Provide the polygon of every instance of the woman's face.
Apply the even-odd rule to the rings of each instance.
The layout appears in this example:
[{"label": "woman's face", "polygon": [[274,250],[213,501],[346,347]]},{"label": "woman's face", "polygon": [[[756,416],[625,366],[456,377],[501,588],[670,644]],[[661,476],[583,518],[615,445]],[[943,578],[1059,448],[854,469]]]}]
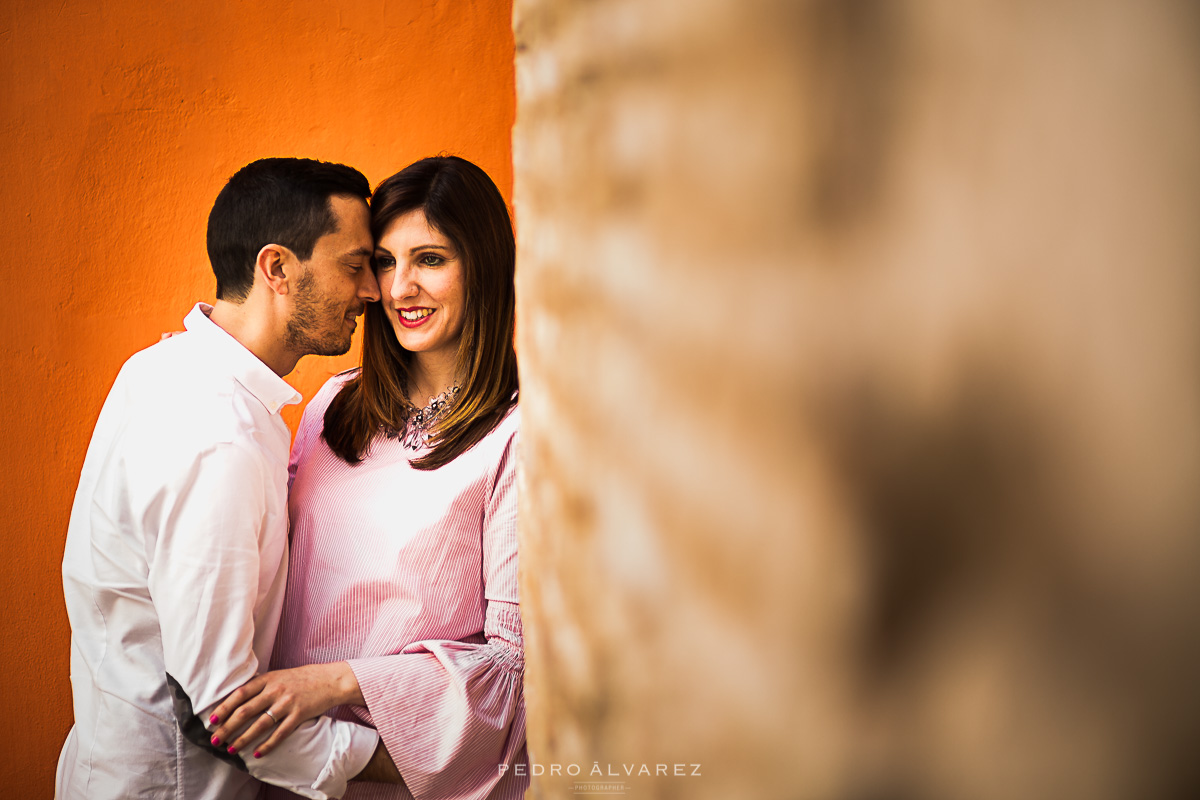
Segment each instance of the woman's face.
[{"label": "woman's face", "polygon": [[460,255],[446,237],[429,225],[423,211],[418,209],[397,218],[387,228],[376,244],[374,254],[383,308],[401,346],[413,353],[455,357],[465,318],[465,293],[463,269]]}]

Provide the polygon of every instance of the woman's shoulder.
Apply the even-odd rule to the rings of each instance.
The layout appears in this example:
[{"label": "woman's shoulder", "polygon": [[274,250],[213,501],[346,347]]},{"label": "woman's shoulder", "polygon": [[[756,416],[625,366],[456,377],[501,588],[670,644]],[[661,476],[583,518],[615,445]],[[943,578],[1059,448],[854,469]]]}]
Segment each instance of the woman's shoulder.
[{"label": "woman's shoulder", "polygon": [[505,453],[515,442],[519,441],[520,419],[519,403],[514,402],[505,411],[502,417],[473,445],[464,452],[471,454],[471,459],[480,459],[484,462],[490,463],[502,459]]},{"label": "woman's shoulder", "polygon": [[505,459],[505,454],[519,446],[520,436],[520,422],[521,416],[519,403],[514,402],[507,412],[490,432],[484,437],[484,441],[489,443],[488,448],[491,452],[489,459]]},{"label": "woman's shoulder", "polygon": [[337,394],[344,385],[358,376],[361,371],[361,367],[352,367],[329,377],[314,397],[314,402],[319,398],[323,399],[326,404]]},{"label": "woman's shoulder", "polygon": [[358,375],[359,367],[354,367],[331,376],[313,396],[306,407],[304,412],[302,425],[313,420],[319,420],[323,419],[325,412],[333,399],[339,393],[343,386]]},{"label": "woman's shoulder", "polygon": [[519,397],[514,397],[512,404],[504,416],[492,431],[493,435],[499,434],[506,439],[519,435],[521,414],[520,413]]}]

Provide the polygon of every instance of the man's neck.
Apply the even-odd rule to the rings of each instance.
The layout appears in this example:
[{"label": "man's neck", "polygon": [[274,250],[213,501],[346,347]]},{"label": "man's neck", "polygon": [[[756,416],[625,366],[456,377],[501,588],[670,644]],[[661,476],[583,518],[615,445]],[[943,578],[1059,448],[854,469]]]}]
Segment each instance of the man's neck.
[{"label": "man's neck", "polygon": [[253,296],[240,304],[222,300],[215,301],[210,317],[211,321],[235,339],[281,378],[293,370],[300,357],[284,346],[282,330],[278,329],[270,310],[257,308]]}]

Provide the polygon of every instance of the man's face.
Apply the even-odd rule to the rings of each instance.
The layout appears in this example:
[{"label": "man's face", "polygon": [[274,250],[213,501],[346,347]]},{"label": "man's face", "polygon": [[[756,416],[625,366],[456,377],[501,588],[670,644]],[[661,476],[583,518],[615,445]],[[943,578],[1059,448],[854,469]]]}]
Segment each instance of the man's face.
[{"label": "man's face", "polygon": [[379,300],[379,289],[370,264],[373,248],[367,204],[361,199],[347,196],[332,196],[329,201],[337,223],[336,229],[317,240],[310,258],[304,262],[294,290],[293,310],[285,331],[285,343],[289,349],[300,354],[341,355],[349,350],[357,319],[365,309],[365,302]]}]

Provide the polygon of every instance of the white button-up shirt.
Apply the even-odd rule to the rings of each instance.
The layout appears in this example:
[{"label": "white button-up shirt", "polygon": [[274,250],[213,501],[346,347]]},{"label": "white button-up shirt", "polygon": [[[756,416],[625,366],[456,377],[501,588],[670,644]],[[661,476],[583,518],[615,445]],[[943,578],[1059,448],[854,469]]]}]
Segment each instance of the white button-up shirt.
[{"label": "white button-up shirt", "polygon": [[205,723],[220,699],[269,665],[284,594],[288,555],[286,492],[289,432],[278,411],[301,395],[207,317],[208,307],[198,304],[185,319],[186,331],[136,354],[123,366],[102,409],[83,466],[70,521],[63,567],[66,603],[72,629],[71,675],[75,721],[60,758],[56,790],[58,798],[171,798],[177,800],[253,799],[261,778],[311,798],[340,797],[347,783],[369,760],[379,740],[373,729],[323,717],[303,724],[274,751],[261,759],[240,755],[223,760],[185,738],[178,719],[167,675],[178,684]]}]

